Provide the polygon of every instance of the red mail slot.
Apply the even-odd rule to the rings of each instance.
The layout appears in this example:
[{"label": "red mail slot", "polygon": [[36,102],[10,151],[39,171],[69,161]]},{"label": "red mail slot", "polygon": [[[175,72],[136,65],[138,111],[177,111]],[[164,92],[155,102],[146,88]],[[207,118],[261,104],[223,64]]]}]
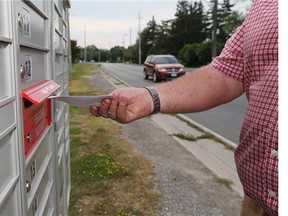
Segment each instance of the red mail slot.
[{"label": "red mail slot", "polygon": [[48,97],[58,89],[60,88],[60,85],[51,80],[45,81],[33,86],[28,88],[22,91],[22,106],[23,112],[24,134],[25,154],[26,158],[43,134],[46,129],[51,125],[51,103]]}]

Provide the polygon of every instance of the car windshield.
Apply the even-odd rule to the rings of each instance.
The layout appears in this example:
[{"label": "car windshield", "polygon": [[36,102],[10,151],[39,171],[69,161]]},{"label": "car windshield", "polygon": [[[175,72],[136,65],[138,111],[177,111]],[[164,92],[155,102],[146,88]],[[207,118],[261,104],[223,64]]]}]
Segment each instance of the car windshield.
[{"label": "car windshield", "polygon": [[165,64],[178,63],[177,59],[175,57],[171,56],[165,56],[161,57],[156,57],[155,59],[155,63],[160,64]]}]

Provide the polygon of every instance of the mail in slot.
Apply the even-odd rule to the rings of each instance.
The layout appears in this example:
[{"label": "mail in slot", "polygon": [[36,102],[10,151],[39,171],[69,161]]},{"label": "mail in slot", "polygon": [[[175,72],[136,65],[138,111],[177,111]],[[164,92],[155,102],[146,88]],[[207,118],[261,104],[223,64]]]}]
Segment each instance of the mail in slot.
[{"label": "mail in slot", "polygon": [[22,104],[23,114],[24,134],[25,154],[26,158],[41,137],[45,131],[51,124],[51,102],[49,98],[50,95],[60,88],[60,85],[51,80],[45,81],[33,86],[28,88],[22,91]]}]

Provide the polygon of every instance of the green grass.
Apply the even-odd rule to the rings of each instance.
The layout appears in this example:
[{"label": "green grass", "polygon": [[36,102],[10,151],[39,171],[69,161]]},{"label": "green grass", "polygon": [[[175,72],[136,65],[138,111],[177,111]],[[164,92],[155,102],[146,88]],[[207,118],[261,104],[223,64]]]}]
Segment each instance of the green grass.
[{"label": "green grass", "polygon": [[197,139],[198,138],[194,136],[189,134],[185,134],[177,133],[178,134],[173,134],[173,136],[175,136],[181,139],[191,141],[196,141]]},{"label": "green grass", "polygon": [[235,150],[235,148],[230,145],[229,145],[226,143],[221,139],[217,137],[210,133],[204,131],[200,128],[177,115],[175,115],[178,119],[184,122],[189,126],[205,134],[202,135],[197,137],[192,136],[194,135],[186,134],[173,134],[173,135],[178,137],[179,138],[191,141],[195,141],[201,139],[211,139],[225,146],[225,148],[234,152]]},{"label": "green grass", "polygon": [[225,186],[230,189],[232,189],[233,182],[231,180],[217,177],[215,177],[214,180],[220,184]]},{"label": "green grass", "polygon": [[73,172],[74,180],[72,180],[76,183],[90,183],[99,182],[103,180],[109,179],[113,179],[125,176],[127,176],[129,172],[128,173],[128,168],[125,167],[116,162],[108,155],[104,153],[94,153],[92,154],[86,154],[82,156],[82,157],[78,159],[77,163],[74,164]]},{"label": "green grass", "polygon": [[216,137],[212,135],[207,133],[200,136],[198,136],[196,137],[190,134],[185,134],[177,133],[172,135],[175,136],[181,139],[182,139],[190,141],[196,141],[200,139],[212,139],[216,138]]}]

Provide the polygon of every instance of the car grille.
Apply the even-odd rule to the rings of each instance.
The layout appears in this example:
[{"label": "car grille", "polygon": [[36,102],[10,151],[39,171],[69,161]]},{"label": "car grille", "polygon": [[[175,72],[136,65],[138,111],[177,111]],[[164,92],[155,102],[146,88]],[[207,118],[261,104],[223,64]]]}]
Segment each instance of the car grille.
[{"label": "car grille", "polygon": [[178,73],[180,69],[181,68],[167,68],[167,71],[170,73]]}]

